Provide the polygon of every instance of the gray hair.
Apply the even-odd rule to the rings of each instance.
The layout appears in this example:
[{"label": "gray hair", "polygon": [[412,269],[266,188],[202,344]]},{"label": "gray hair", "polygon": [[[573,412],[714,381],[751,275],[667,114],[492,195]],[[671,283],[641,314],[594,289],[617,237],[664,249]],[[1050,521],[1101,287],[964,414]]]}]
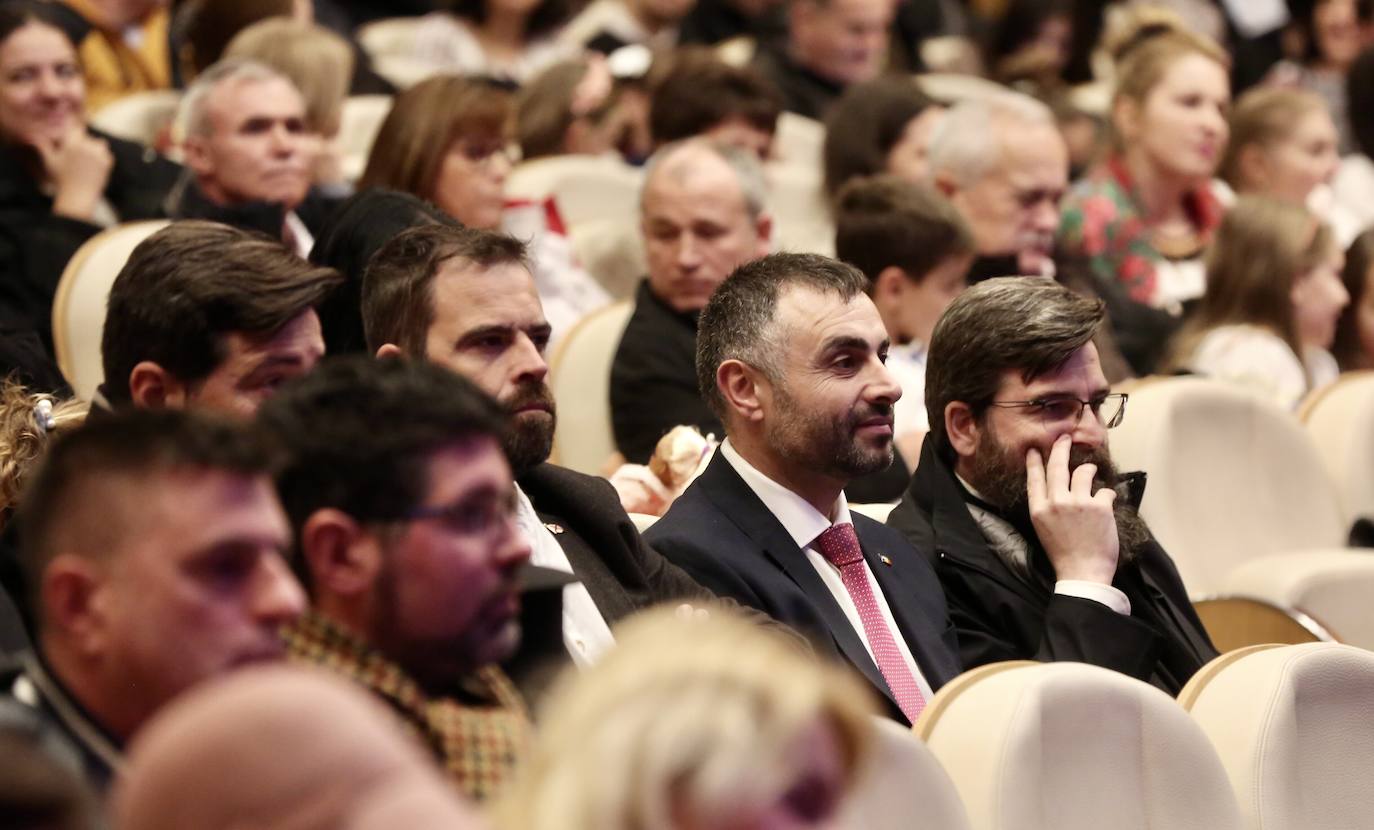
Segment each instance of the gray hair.
[{"label": "gray hair", "polygon": [[1001,153],[1001,147],[1011,127],[1036,126],[1056,127],[1054,116],[1046,105],[1025,94],[1008,91],[960,102],[948,110],[933,132],[928,146],[928,165],[932,175],[942,172],[953,177],[960,186],[970,186],[992,171]]},{"label": "gray hair", "polygon": [[287,76],[259,61],[242,58],[227,58],[212,65],[197,77],[185,93],[178,108],[175,120],[176,134],[183,138],[195,135],[204,136],[211,132],[206,104],[212,92],[223,83],[249,81],[259,82],[277,80],[292,83]]},{"label": "gray hair", "polygon": [[641,207],[644,195],[658,170],[678,155],[696,152],[706,152],[714,155],[726,163],[734,173],[744,200],[746,210],[751,220],[756,220],[766,211],[767,187],[762,167],[754,154],[728,144],[701,138],[690,138],[666,144],[656,151],[646,164],[640,192]]}]

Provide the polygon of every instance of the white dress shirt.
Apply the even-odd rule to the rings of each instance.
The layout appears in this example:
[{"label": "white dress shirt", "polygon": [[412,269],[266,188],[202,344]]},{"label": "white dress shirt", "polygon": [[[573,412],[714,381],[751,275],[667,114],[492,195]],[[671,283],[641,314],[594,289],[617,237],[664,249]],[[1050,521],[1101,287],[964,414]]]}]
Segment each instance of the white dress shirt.
[{"label": "white dress shirt", "polygon": [[[609,626],[582,583],[578,582],[564,586],[562,618],[563,637],[568,652],[576,665],[582,668],[596,661],[614,642]],[[548,527],[541,521],[528,497],[517,485],[517,523],[532,548],[531,564],[572,574],[573,570],[565,552]]]},{"label": "white dress shirt", "polygon": [[[840,607],[876,665],[877,661],[867,637],[858,609],[844,584],[838,567],[825,558],[815,543],[818,536],[832,526],[832,521],[804,499],[766,476],[742,458],[727,439],[719,446],[718,451],[779,522],[802,551]],[[933,696],[933,691],[914,658],[892,615],[887,599],[865,559],[862,564],[885,625],[891,633],[904,662],[916,680],[923,696],[928,700]],[[853,523],[842,491],[834,504],[834,524]]]}]

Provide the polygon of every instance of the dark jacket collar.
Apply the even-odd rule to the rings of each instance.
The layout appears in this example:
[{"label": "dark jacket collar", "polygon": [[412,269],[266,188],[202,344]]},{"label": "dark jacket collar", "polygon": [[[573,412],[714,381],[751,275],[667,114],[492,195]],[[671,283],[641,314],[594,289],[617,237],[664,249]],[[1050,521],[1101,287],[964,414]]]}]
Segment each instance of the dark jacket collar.
[{"label": "dark jacket collar", "polygon": [[671,318],[679,322],[694,333],[697,331],[700,311],[681,312],[674,309],[654,292],[647,277],[642,279],[636,290],[635,305],[649,305],[657,309],[663,316]]},{"label": "dark jacket collar", "polygon": [[188,169],[168,195],[166,206],[168,215],[176,219],[201,219],[218,222],[240,228],[259,231],[275,239],[282,239],[287,210],[283,204],[264,202],[249,202],[233,205],[222,205],[211,201],[197,184],[192,173]]}]

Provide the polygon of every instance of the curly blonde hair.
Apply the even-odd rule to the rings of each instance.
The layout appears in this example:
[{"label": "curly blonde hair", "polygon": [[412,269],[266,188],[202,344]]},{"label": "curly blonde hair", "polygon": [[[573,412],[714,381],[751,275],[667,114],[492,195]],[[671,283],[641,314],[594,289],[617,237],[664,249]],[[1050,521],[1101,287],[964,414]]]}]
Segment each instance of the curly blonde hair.
[{"label": "curly blonde hair", "polygon": [[524,830],[674,830],[685,816],[696,827],[727,826],[731,817],[762,809],[780,799],[805,773],[806,752],[799,751],[802,738],[818,725],[828,726],[840,747],[845,787],[850,786],[868,749],[873,703],[868,689],[840,667],[823,664],[783,638],[733,614],[714,608],[707,619],[686,619],[668,608],[641,613],[616,630],[617,646],[588,671],[564,675],[544,707],[538,744],[523,773],[494,811],[499,827]]},{"label": "curly blonde hair", "polygon": [[[0,528],[18,503],[28,474],[33,470],[53,435],[73,428],[84,422],[90,405],[76,399],[63,399],[47,393],[32,393],[14,379],[4,379],[0,384]],[[51,428],[45,428],[38,415],[40,401],[51,407]]]}]

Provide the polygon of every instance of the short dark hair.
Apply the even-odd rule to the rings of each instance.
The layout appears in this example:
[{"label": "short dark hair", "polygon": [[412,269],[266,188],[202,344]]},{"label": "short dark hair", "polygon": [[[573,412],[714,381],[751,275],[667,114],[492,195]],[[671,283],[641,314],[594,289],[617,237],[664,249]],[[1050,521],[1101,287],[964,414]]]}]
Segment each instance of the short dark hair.
[{"label": "short dark hair", "polygon": [[1338,319],[1335,335],[1331,351],[1343,371],[1349,371],[1363,367],[1373,355],[1366,355],[1360,341],[1359,322],[1363,299],[1370,290],[1368,275],[1374,264],[1374,229],[1366,229],[1352,242],[1347,250],[1342,276],[1342,280],[1350,298]]},{"label": "short dark hair", "polygon": [[137,246],[112,285],[101,345],[107,399],[114,404],[130,401],[129,378],[135,366],[144,359],[154,361],[182,381],[191,383],[209,376],[225,357],[223,337],[234,332],[255,336],[270,335],[318,304],[343,281],[333,269],[309,265],[279,242],[264,235],[213,222],[181,220],[157,232]]},{"label": "short dark hair", "polygon": [[1000,277],[981,282],[961,293],[949,306],[933,331],[927,360],[925,398],[931,434],[937,450],[949,461],[954,453],[944,426],[944,413],[948,404],[960,400],[980,415],[994,399],[1006,370],[1019,371],[1026,383],[1056,370],[1096,335],[1105,314],[1102,301],[1080,295],[1046,277]]},{"label": "short dark hair", "polygon": [[690,52],[675,58],[670,69],[659,80],[653,91],[650,106],[649,125],[654,144],[673,142],[701,135],[728,120],[739,119],[762,131],[773,134],[783,107],[782,96],[769,80],[750,67],[733,66],[721,60],[708,50],[701,53]]},{"label": "short dark hair", "polygon": [[1346,95],[1347,110],[1356,149],[1368,156],[1374,157],[1374,46],[1368,46],[1362,50],[1347,72]]},{"label": "short dark hair", "polygon": [[[56,437],[25,490],[17,515],[21,565],[32,609],[36,611],[42,573],[54,556],[68,549],[63,543],[63,530],[72,524],[72,516],[81,508],[109,510],[94,488],[107,486],[109,478],[121,478],[120,489],[132,486],[128,481],[183,469],[208,469],[246,476],[270,475],[282,458],[276,446],[253,425],[232,421],[220,415],[193,410],[146,410],[126,409],[88,419],[82,426]],[[99,551],[77,549],[68,552],[96,556]],[[119,517],[105,526],[120,528]]]},{"label": "short dark hair", "polygon": [[778,301],[785,288],[801,287],[836,294],[846,301],[866,292],[867,280],[856,268],[831,258],[814,254],[776,253],[741,265],[715,290],[699,318],[696,357],[696,367],[699,389],[703,397],[722,421],[726,420],[727,406],[716,384],[716,372],[723,361],[736,359],[755,367],[776,380],[779,376],[775,362],[778,346],[774,322]]},{"label": "short dark hair", "polygon": [[[287,385],[260,408],[259,421],[284,447],[288,460],[277,476],[278,493],[296,535],[309,517],[322,508],[335,508],[362,522],[400,519],[423,499],[429,485],[427,470],[431,453],[449,444],[478,436],[490,436],[499,448],[505,424],[501,408],[467,379],[429,362],[352,355],[325,360],[311,373]],[[293,563],[304,585],[311,582],[299,555]]]},{"label": "short dark hair", "polygon": [[914,78],[890,76],[859,83],[849,88],[831,110],[826,120],[826,135],[823,150],[824,185],[826,194],[833,199],[844,184],[853,177],[878,174],[886,171],[888,154],[901,138],[909,122],[936,103],[919,88]]},{"label": "short dark hair", "polygon": [[836,206],[836,257],[862,270],[872,283],[886,267],[896,266],[917,282],[951,257],[972,254],[976,250],[971,232],[953,204],[930,187],[913,184],[893,176],[875,176],[853,180],[840,191]]},{"label": "short dark hair", "polygon": [[441,266],[453,259],[461,259],[483,267],[504,264],[517,264],[528,268],[526,245],[512,236],[494,231],[438,225],[427,225],[409,229],[397,235],[374,254],[364,274],[361,301],[363,324],[369,351],[374,352],[383,344],[393,343],[409,356],[423,357],[428,330],[433,322],[433,280]]}]

